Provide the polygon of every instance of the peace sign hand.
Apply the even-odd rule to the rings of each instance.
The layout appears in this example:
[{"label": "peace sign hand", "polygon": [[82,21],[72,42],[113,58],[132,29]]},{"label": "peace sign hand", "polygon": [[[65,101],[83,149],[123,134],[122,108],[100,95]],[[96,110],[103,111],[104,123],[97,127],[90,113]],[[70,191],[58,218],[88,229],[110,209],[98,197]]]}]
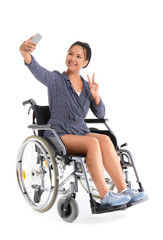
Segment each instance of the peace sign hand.
[{"label": "peace sign hand", "polygon": [[95,73],[93,73],[92,80],[91,82],[91,80],[88,74],[87,76],[89,84],[89,89],[95,103],[97,106],[100,102],[99,90],[99,86],[96,82],[95,84]]}]

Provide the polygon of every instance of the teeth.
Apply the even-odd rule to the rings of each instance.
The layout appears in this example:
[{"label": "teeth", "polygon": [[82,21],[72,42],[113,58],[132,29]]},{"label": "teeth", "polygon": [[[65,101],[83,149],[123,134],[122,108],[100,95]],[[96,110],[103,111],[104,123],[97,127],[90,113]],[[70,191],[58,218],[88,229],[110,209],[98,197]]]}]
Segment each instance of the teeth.
[{"label": "teeth", "polygon": [[70,65],[74,66],[77,65],[71,62],[69,62]]}]

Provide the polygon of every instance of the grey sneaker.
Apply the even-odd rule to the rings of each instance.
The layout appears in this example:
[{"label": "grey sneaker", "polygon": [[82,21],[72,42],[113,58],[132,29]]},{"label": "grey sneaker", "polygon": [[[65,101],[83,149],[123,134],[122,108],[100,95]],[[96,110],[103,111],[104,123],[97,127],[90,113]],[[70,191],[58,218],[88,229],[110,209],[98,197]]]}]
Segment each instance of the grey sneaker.
[{"label": "grey sneaker", "polygon": [[116,193],[112,191],[109,191],[105,196],[103,200],[101,200],[101,205],[104,206],[113,207],[111,206],[116,206],[128,203],[131,199],[132,198],[128,195],[120,194],[121,193]]},{"label": "grey sneaker", "polygon": [[140,192],[137,190],[128,188],[124,190],[120,193],[122,194],[126,196],[127,196],[127,195],[131,197],[131,201],[130,199],[129,203],[133,203],[147,198],[147,194],[144,192]]}]

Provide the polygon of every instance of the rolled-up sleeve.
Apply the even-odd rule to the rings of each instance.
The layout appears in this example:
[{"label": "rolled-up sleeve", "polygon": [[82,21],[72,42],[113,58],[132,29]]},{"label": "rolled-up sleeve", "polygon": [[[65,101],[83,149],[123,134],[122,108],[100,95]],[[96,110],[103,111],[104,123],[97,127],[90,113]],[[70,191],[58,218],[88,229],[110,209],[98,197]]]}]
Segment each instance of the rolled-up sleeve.
[{"label": "rolled-up sleeve", "polygon": [[28,64],[25,62],[24,62],[25,64],[28,68],[38,81],[39,81],[46,86],[49,87],[51,82],[53,81],[54,84],[55,76],[55,72],[56,71],[52,72],[46,69],[41,66],[40,65],[31,54],[32,60],[30,64]]},{"label": "rolled-up sleeve", "polygon": [[90,106],[91,110],[97,118],[104,118],[105,116],[105,106],[101,98],[100,97],[100,101],[99,105],[96,105],[93,100],[92,98],[91,105]]}]

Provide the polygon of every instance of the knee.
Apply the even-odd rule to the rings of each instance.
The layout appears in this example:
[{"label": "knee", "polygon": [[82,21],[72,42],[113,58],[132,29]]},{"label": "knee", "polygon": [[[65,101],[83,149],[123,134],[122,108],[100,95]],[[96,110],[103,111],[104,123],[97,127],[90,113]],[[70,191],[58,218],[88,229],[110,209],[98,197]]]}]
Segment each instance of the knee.
[{"label": "knee", "polygon": [[100,140],[99,141],[101,146],[104,146],[102,145],[106,146],[106,145],[110,147],[113,147],[113,144],[109,136],[105,135],[101,135],[100,138]]},{"label": "knee", "polygon": [[99,143],[98,139],[94,138],[95,137],[90,137],[88,142],[89,144],[88,143],[90,149],[91,148],[95,148],[93,149],[99,148]]},{"label": "knee", "polygon": [[93,165],[94,167],[96,160],[98,160],[98,162],[101,157],[101,150],[100,145],[98,139],[97,139],[93,137],[89,137],[89,141],[86,143],[88,143],[87,146],[86,161],[86,163],[88,170],[92,168]]},{"label": "knee", "polygon": [[88,141],[87,142],[87,153],[90,151],[100,151],[100,145],[98,139],[97,139],[93,137],[89,137]]},{"label": "knee", "polygon": [[111,140],[109,136],[102,134],[101,134],[100,138],[100,142],[110,144],[111,142]]}]

